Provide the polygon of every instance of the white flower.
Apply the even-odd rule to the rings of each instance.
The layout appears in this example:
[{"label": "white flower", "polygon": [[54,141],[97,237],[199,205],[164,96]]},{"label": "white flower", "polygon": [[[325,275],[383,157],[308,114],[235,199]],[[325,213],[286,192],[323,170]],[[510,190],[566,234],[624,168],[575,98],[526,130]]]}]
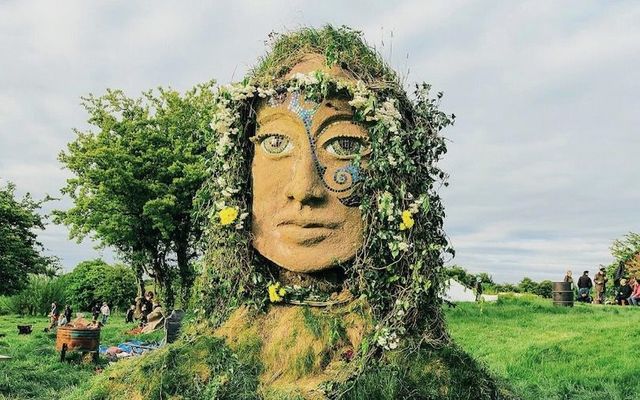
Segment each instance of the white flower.
[{"label": "white flower", "polygon": [[398,243],[398,248],[400,251],[404,251],[408,250],[409,246],[410,245],[403,241],[402,241]]},{"label": "white flower", "polygon": [[317,73],[311,72],[313,73],[305,74],[301,73],[297,73],[293,75],[292,80],[296,81],[297,82],[301,85],[311,85],[318,84],[319,82],[318,78],[316,74]]},{"label": "white flower", "polygon": [[393,156],[394,155],[389,154],[388,157],[389,164],[392,166],[397,166],[398,162],[397,161]]}]

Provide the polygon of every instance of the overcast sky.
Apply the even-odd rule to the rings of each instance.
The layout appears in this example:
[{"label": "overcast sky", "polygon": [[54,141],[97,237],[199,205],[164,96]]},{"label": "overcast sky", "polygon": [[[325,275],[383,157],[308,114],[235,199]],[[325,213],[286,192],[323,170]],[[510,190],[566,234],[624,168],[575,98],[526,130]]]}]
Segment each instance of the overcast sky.
[{"label": "overcast sky", "polygon": [[[524,277],[559,280],[568,267],[577,272],[611,262],[610,242],[629,231],[640,231],[640,95],[640,2],[574,1],[251,1],[190,2],[186,1],[0,1],[0,7],[0,180],[14,182],[21,193],[58,195],[69,173],[61,168],[56,156],[74,136],[72,128],[86,128],[86,116],[80,105],[80,95],[104,93],[106,88],[119,88],[134,96],[150,88],[167,85],[181,91],[213,78],[222,84],[239,79],[264,51],[268,33],[330,23],[358,28],[395,68],[407,76],[407,82],[424,81],[445,92],[442,108],[457,115],[456,125],[444,133],[450,139],[449,152],[441,165],[451,174],[450,187],[442,191],[447,209],[446,229],[457,252],[455,262],[474,272],[487,271],[498,281],[516,282]],[[80,261],[111,253],[94,250],[92,244],[69,241],[65,227],[51,225],[39,235],[50,253],[59,256],[67,270]],[[47,208],[68,207],[70,202],[63,200]]]}]

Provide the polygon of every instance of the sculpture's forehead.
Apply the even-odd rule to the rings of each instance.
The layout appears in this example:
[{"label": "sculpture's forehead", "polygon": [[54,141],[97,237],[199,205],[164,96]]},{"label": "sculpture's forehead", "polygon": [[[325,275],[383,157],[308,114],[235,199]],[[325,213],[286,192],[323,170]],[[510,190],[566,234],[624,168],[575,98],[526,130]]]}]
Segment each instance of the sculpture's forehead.
[{"label": "sculpture's forehead", "polygon": [[257,109],[257,122],[259,126],[276,121],[284,123],[299,123],[303,125],[308,129],[315,132],[327,119],[332,119],[336,117],[341,117],[348,118],[353,116],[352,108],[349,104],[349,100],[340,98],[332,98],[326,99],[319,103],[304,100],[304,95],[299,93],[288,93],[284,101],[276,103],[266,101]]},{"label": "sculpture's forehead", "polygon": [[307,74],[316,71],[322,71],[334,77],[349,80],[355,80],[355,77],[347,71],[335,64],[328,66],[325,56],[315,53],[310,53],[303,56],[298,63],[293,66],[286,76],[286,78],[290,78],[297,73]]}]

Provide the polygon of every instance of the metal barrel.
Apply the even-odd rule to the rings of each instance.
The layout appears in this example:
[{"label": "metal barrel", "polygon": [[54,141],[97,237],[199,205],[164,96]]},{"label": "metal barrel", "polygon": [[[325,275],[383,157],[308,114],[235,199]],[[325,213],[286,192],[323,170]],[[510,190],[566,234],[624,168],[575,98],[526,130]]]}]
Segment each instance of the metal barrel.
[{"label": "metal barrel", "polygon": [[553,289],[552,293],[553,297],[553,304],[556,306],[561,306],[572,307],[574,303],[574,294],[570,282],[553,282]]},{"label": "metal barrel", "polygon": [[70,327],[58,327],[56,338],[56,351],[62,351],[64,343],[66,346],[66,350],[68,351],[91,352],[98,351],[100,340],[100,329],[81,329]]}]

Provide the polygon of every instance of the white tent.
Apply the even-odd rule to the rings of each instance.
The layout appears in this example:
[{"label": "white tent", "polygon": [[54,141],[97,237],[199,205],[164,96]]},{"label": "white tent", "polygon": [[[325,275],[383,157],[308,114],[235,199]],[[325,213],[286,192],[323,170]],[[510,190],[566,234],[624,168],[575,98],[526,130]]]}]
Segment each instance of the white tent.
[{"label": "white tent", "polygon": [[[455,279],[452,278],[447,281],[445,285],[446,289],[444,294],[442,298],[451,302],[475,302],[475,294],[473,290],[463,285]],[[483,293],[482,298],[485,301],[496,301],[498,297],[497,295],[484,295]]]},{"label": "white tent", "polygon": [[452,278],[447,281],[445,285],[446,289],[443,298],[451,302],[471,302],[475,301],[475,295],[472,289],[470,289],[463,285],[455,279]]}]

